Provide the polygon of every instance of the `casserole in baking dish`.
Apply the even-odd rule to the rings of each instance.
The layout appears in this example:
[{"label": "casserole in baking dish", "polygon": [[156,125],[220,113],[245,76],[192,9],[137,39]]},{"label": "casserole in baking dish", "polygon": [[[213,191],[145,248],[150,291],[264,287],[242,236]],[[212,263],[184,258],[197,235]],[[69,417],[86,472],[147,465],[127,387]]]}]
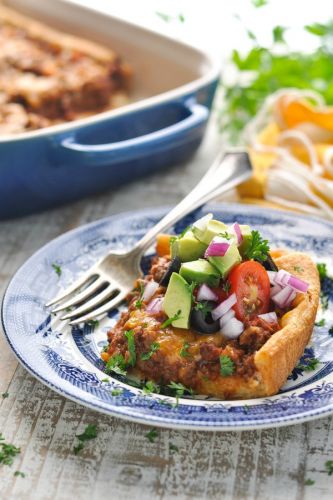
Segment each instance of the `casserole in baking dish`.
[{"label": "casserole in baking dish", "polygon": [[69,122],[48,126],[44,128],[0,137],[0,218],[6,218],[44,209],[104,190],[182,161],[190,157],[200,144],[209,115],[219,75],[219,65],[212,56],[185,44],[107,15],[60,0],[10,0],[4,4],[59,30],[105,45],[121,56],[133,68],[133,78],[130,94],[130,103],[119,108],[105,111]]}]

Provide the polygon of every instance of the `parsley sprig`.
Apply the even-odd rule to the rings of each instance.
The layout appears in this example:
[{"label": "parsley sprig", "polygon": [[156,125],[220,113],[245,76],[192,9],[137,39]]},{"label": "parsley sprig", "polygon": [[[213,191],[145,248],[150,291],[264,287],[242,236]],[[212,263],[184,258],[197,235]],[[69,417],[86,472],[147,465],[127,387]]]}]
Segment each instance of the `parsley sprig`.
[{"label": "parsley sprig", "polygon": [[225,377],[229,376],[233,374],[235,370],[235,366],[234,363],[230,357],[226,355],[221,355],[219,359],[220,359],[220,372],[221,376]]},{"label": "parsley sprig", "polygon": [[333,460],[330,460],[325,462],[325,467],[328,474],[329,475],[333,475]]},{"label": "parsley sprig", "polygon": [[207,301],[203,301],[201,302],[197,302],[194,307],[195,310],[200,311],[201,311],[204,317],[206,317],[209,312],[213,309],[213,305]]},{"label": "parsley sprig", "polygon": [[318,366],[320,362],[317,358],[313,357],[314,358],[307,358],[308,364],[304,365],[306,364],[299,363],[296,367],[296,369],[297,369],[308,372],[310,371],[314,371]]},{"label": "parsley sprig", "polygon": [[154,443],[156,438],[157,438],[158,434],[157,430],[156,428],[152,428],[149,432],[145,434],[145,437],[152,443]]},{"label": "parsley sprig", "polygon": [[176,314],[173,317],[169,318],[162,323],[161,325],[161,329],[163,329],[167,327],[173,323],[175,321],[181,318],[181,310],[178,310]]},{"label": "parsley sprig", "polygon": [[126,363],[125,359],[122,354],[114,354],[107,362],[105,367],[105,371],[108,375],[112,372],[113,372],[120,375],[125,375],[127,374],[126,369]]},{"label": "parsley sprig", "polygon": [[159,385],[155,384],[153,381],[149,380],[148,380],[142,389],[144,394],[149,395],[147,394],[155,393],[159,394],[160,393],[160,389]]},{"label": "parsley sprig", "polygon": [[151,346],[150,344],[150,349],[148,352],[144,353],[141,354],[141,360],[145,361],[149,360],[156,351],[160,348],[160,344],[157,342],[152,342]]},{"label": "parsley sprig", "polygon": [[317,265],[317,269],[319,274],[320,280],[321,280],[327,277],[328,275],[327,269],[327,265],[326,263],[318,262]]},{"label": "parsley sprig", "polygon": [[263,239],[258,230],[251,230],[252,237],[249,246],[245,249],[244,253],[244,257],[250,260],[251,259],[261,262],[265,261],[267,258],[269,250],[269,245],[268,240]]},{"label": "parsley sprig", "polygon": [[141,309],[143,303],[144,285],[144,284],[141,280],[139,283],[139,288],[140,292],[139,297],[136,301],[135,303],[135,307],[138,309]]},{"label": "parsley sprig", "polygon": [[190,348],[190,344],[188,342],[184,342],[183,345],[180,350],[179,353],[180,356],[185,358],[191,356],[189,352],[188,351],[189,346]]},{"label": "parsley sprig", "polygon": [[97,437],[97,426],[94,424],[88,424],[85,429],[84,432],[75,436],[78,438],[79,442],[74,448],[74,453],[77,454],[84,448],[84,442],[91,440]]},{"label": "parsley sprig", "polygon": [[6,443],[2,433],[0,433],[0,464],[7,465],[12,465],[14,458],[21,452],[20,448],[19,448],[12,444]]},{"label": "parsley sprig", "polygon": [[124,334],[127,339],[128,344],[129,358],[128,364],[131,366],[134,366],[136,362],[136,356],[135,339],[135,335],[133,330],[129,330],[124,333]]},{"label": "parsley sprig", "polygon": [[51,265],[58,277],[60,277],[62,273],[62,270],[60,265],[55,263],[52,263]]}]

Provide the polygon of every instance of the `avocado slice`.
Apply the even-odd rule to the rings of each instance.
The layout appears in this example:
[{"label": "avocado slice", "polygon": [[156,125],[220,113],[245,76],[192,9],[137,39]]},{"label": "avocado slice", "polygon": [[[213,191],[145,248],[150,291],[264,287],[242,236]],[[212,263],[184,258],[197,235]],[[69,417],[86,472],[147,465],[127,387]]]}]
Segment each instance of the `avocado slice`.
[{"label": "avocado slice", "polygon": [[212,287],[218,287],[220,279],[220,275],[218,271],[207,261],[203,259],[199,259],[191,262],[187,262],[182,264],[180,270],[180,274],[184,279],[190,283],[192,282],[199,283],[205,283]]},{"label": "avocado slice", "polygon": [[204,244],[209,245],[211,241],[214,237],[219,235],[222,233],[228,232],[228,226],[221,222],[213,219],[207,223],[206,229],[202,231],[195,227],[193,227],[193,232],[195,237]]},{"label": "avocado slice", "polygon": [[232,268],[236,265],[242,261],[241,256],[236,245],[232,243],[224,256],[208,257],[208,261],[217,269],[223,278],[225,278]]},{"label": "avocado slice", "polygon": [[178,319],[172,321],[172,326],[179,328],[188,329],[189,327],[189,320],[192,302],[192,295],[187,282],[179,274],[174,272],[171,276],[163,302],[163,307],[164,311],[169,318],[180,315]]},{"label": "avocado slice", "polygon": [[191,230],[189,230],[181,237],[175,239],[171,244],[171,258],[179,257],[182,262],[186,262],[195,260],[203,256],[206,249],[207,245],[201,242],[196,238]]}]

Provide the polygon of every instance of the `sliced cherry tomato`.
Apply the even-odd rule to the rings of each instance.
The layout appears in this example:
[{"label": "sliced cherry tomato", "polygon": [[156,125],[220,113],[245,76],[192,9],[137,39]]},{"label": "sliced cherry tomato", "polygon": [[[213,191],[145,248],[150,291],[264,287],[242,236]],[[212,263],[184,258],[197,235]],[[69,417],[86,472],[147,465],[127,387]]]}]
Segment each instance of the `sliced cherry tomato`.
[{"label": "sliced cherry tomato", "polygon": [[250,319],[258,315],[268,312],[270,299],[270,281],[266,270],[261,264],[255,261],[246,261],[236,266],[230,273],[228,279],[231,285],[230,294],[235,293],[237,298],[237,302],[234,307],[235,313],[237,318],[242,321]]}]

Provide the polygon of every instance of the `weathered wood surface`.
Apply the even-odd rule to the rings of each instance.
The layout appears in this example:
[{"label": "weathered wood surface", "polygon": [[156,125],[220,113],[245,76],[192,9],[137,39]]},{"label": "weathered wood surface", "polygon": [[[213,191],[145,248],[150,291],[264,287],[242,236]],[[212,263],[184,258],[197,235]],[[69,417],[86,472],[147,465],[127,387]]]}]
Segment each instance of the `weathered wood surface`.
[{"label": "weathered wood surface", "polygon": [[[8,441],[22,448],[21,454],[16,458],[12,467],[0,466],[0,499],[19,500],[77,500],[174,498],[185,499],[284,499],[289,500],[331,498],[332,479],[325,470],[325,461],[333,459],[332,418],[325,418],[311,423],[270,430],[245,432],[211,433],[165,430],[158,430],[158,437],[153,444],[144,437],[149,428],[106,416],[84,408],[49,390],[20,367],[1,334],[0,339],[0,394],[8,391],[9,397],[5,399],[0,398],[0,430]],[[0,224],[0,292],[3,292],[12,274],[35,250],[56,236],[71,228],[107,215],[135,208],[174,203],[183,196],[202,174],[217,150],[217,141],[212,131],[192,162],[137,182],[116,191],[46,213]],[[97,423],[99,431],[96,439],[87,443],[79,456],[74,455],[75,435],[83,431],[87,423]],[[169,443],[176,445],[180,452],[170,454]],[[13,476],[16,469],[25,472],[25,478]],[[304,481],[309,478],[316,482],[313,486],[305,486]]]}]

